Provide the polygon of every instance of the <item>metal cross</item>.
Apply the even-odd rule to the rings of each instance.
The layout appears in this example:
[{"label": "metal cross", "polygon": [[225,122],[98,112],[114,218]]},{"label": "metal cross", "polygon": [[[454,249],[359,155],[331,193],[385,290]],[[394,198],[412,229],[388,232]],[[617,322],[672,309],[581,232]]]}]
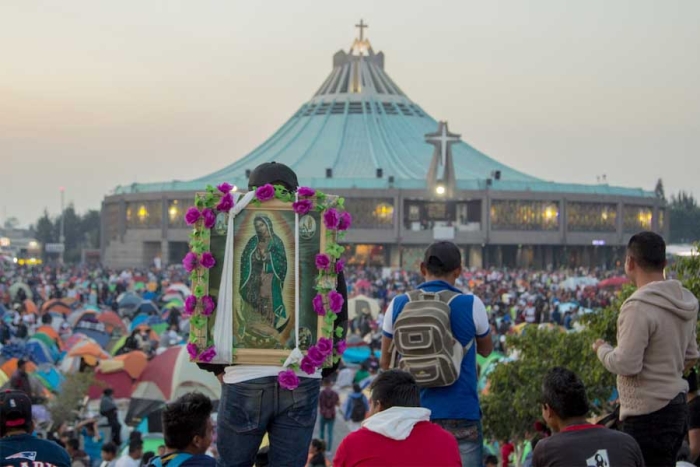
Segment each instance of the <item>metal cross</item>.
[{"label": "metal cross", "polygon": [[360,23],[354,26],[358,28],[359,28],[360,32],[359,40],[362,41],[363,41],[363,33],[364,28],[368,28],[369,26],[363,23],[363,20],[361,19]]}]

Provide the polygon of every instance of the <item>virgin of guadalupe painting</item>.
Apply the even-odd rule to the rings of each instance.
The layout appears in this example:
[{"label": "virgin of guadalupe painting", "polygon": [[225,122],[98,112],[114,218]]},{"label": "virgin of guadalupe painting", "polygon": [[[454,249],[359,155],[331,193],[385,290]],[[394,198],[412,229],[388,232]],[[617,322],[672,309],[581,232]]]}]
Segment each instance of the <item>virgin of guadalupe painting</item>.
[{"label": "virgin of guadalupe painting", "polygon": [[271,219],[266,215],[259,214],[255,216],[253,221],[255,233],[246,243],[241,256],[239,290],[242,303],[242,317],[250,328],[269,336],[281,333],[289,322],[288,316],[282,293],[288,269],[288,259],[283,241],[275,232]]}]

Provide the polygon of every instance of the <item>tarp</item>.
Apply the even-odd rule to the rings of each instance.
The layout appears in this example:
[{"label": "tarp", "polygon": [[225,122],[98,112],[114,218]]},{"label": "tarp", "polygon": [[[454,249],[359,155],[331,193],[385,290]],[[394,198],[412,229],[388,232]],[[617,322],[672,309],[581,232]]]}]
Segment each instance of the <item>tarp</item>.
[{"label": "tarp", "polygon": [[53,365],[43,364],[45,365],[40,365],[34,373],[33,372],[34,376],[38,378],[46,388],[53,392],[58,392],[62,383],[64,379],[63,375]]},{"label": "tarp", "polygon": [[144,313],[150,315],[159,315],[160,311],[157,305],[152,301],[148,300],[140,303],[136,309],[136,313]]},{"label": "tarp", "polygon": [[373,319],[377,319],[380,309],[379,301],[363,295],[359,295],[348,300],[348,318],[351,320],[361,313],[369,313]]},{"label": "tarp", "polygon": [[133,380],[126,371],[119,371],[111,373],[104,373],[98,369],[95,372],[96,383],[91,386],[88,391],[88,395],[91,400],[100,399],[105,388],[112,388],[114,391],[114,399],[126,399],[131,397],[133,386]]},{"label": "tarp", "polygon": [[200,370],[195,363],[190,362],[188,353],[185,346],[176,346],[168,349],[151,360],[135,386],[126,419],[127,424],[139,420],[150,413],[149,411],[167,401],[175,399],[189,392],[198,391],[214,400],[219,400],[221,391],[221,385],[217,378],[211,373]]},{"label": "tarp", "polygon": [[41,309],[44,312],[53,311],[67,316],[71,314],[72,310],[68,304],[59,299],[53,299],[44,303]]},{"label": "tarp", "polygon": [[112,334],[115,330],[119,330],[123,334],[127,333],[127,329],[124,323],[116,312],[108,310],[101,313],[97,320],[105,325],[105,330],[108,334]]},{"label": "tarp", "polygon": [[39,340],[32,338],[25,344],[25,348],[30,359],[38,365],[45,364],[45,363],[54,364],[58,358],[59,355],[57,349],[54,351],[48,346]]},{"label": "tarp", "polygon": [[73,313],[69,316],[67,320],[71,327],[75,327],[80,322],[84,320],[88,320],[92,321],[97,322],[99,313],[93,310],[86,310],[82,309],[84,310],[79,310]]}]

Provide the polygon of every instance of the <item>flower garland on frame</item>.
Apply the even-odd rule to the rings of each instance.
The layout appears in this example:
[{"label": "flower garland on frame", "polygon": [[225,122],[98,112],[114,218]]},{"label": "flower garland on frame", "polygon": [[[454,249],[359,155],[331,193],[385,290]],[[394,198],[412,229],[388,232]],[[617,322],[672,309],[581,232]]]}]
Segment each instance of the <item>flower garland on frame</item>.
[{"label": "flower garland on frame", "polygon": [[[296,371],[312,375],[330,361],[337,364],[345,350],[347,344],[344,340],[334,343],[334,337],[339,338],[343,336],[343,328],[335,326],[337,315],[344,305],[344,299],[331,284],[337,284],[337,276],[343,271],[344,263],[341,258],[344,248],[337,243],[352,224],[352,217],[344,208],[344,198],[332,198],[323,193],[307,187],[300,187],[296,194],[288,192],[284,187],[267,184],[256,188],[253,202],[257,205],[274,199],[291,203],[296,214],[303,216],[314,210],[318,211],[326,228],[326,249],[315,257],[315,264],[318,271],[316,290],[317,294],[313,300],[314,311],[324,319],[322,334],[315,345],[309,348],[305,356],[295,349],[283,364],[284,370],[278,374],[278,383],[285,389],[293,390],[300,384]],[[208,320],[216,307],[214,299],[205,293],[205,285],[208,281],[208,270],[216,264],[216,260],[209,250],[210,229],[214,227],[218,213],[227,213],[234,207],[233,188],[228,182],[215,187],[208,186],[205,195],[197,195],[195,203],[185,214],[186,223],[195,228],[190,237],[190,251],[183,260],[183,266],[189,272],[194,294],[185,301],[185,316],[190,316],[191,332],[187,349],[192,360],[210,362],[217,355],[212,338],[207,336],[207,347],[203,349],[198,346],[197,334],[208,328]]]}]

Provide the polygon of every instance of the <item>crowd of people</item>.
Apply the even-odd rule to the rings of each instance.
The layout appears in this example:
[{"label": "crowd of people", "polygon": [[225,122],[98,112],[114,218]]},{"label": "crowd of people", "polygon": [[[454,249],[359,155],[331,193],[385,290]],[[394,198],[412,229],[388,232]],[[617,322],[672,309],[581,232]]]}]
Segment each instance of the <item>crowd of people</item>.
[{"label": "crowd of people", "polygon": [[[502,337],[522,322],[574,328],[577,315],[609,304],[615,292],[596,283],[620,273],[591,270],[553,271],[463,270],[460,249],[450,242],[437,242],[427,248],[419,272],[350,267],[337,275],[337,289],[344,301],[336,319],[342,332],[334,337],[337,346],[348,332],[374,344],[367,360],[358,366],[341,361],[312,375],[298,372],[299,384],[294,390],[282,390],[276,377],[282,367],[243,365],[199,364],[200,369],[215,374],[222,386],[218,409],[216,455],[211,456],[214,438],[213,405],[210,398],[194,391],[167,403],[162,412],[163,445],[155,452],[144,452],[144,440],[136,429],[122,443],[118,410],[109,388],[104,391],[99,410],[107,423],[88,417],[44,434],[37,429],[34,405],[40,401],[27,376],[28,361],[21,357],[0,398],[0,450],[3,466],[115,467],[278,466],[310,467],[449,466],[511,465],[513,446],[503,439],[500,460],[485,452],[475,361],[505,347]],[[674,465],[683,454],[682,443],[688,439],[687,460],[696,461],[700,448],[697,382],[687,374],[700,356],[696,341],[698,300],[677,281],[664,279],[665,243],[660,236],[646,231],[630,239],[624,271],[638,289],[621,309],[616,347],[601,340],[591,344],[603,368],[616,375],[620,411],[611,418],[616,430],[590,423],[585,387],[577,375],[564,368],[552,368],[542,380],[541,435],[535,439],[527,466],[637,466]],[[120,271],[83,267],[1,268],[0,293],[3,351],[50,324],[51,314],[36,311],[53,299],[122,311],[117,305],[124,293],[137,291],[139,300],[155,299],[171,283],[186,280],[181,268]],[[269,182],[293,193],[298,187],[296,176],[287,166],[267,162],[250,173],[250,190]],[[362,293],[380,302],[378,317],[360,313],[349,323],[348,299]],[[162,344],[138,332],[129,335],[123,346],[153,355]],[[183,336],[180,315],[171,311],[163,347]],[[334,446],[334,427],[339,414],[350,433]],[[106,440],[102,427],[110,427],[112,436]],[[313,438],[319,420],[320,437]]]}]

